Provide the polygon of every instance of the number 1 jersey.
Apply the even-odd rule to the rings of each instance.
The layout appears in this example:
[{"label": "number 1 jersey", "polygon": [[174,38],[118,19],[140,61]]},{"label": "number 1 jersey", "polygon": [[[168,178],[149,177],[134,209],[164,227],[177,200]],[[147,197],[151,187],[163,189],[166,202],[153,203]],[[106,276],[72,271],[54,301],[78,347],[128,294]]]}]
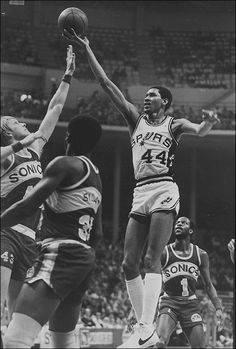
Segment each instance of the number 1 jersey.
[{"label": "number 1 jersey", "polygon": [[173,118],[167,115],[162,122],[156,125],[149,122],[147,114],[141,114],[138,120],[132,136],[131,143],[133,158],[133,164],[135,179],[140,180],[147,178],[162,177],[168,178],[173,176],[172,165],[173,167],[174,156],[175,150],[178,143],[174,137],[171,128]]},{"label": "number 1 jersey", "polygon": [[184,299],[195,294],[198,278],[200,274],[200,270],[199,268],[201,264],[200,251],[197,245],[190,244],[191,250],[189,256],[184,257],[178,255],[176,251],[174,251],[173,246],[175,244],[170,244],[165,247],[166,254],[166,258],[162,267],[163,290],[169,297],[183,297]]}]

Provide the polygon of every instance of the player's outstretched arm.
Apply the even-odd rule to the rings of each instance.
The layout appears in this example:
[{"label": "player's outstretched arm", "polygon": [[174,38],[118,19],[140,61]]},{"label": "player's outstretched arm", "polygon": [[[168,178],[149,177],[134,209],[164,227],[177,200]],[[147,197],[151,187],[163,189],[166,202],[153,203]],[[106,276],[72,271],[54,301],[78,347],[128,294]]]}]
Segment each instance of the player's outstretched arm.
[{"label": "player's outstretched arm", "polygon": [[33,144],[35,149],[40,153],[46,141],[49,139],[52,134],[54,130],[65,103],[68,93],[70,85],[71,78],[75,70],[75,55],[73,51],[72,45],[69,45],[67,49],[66,68],[64,75],[60,84],[56,92],[52,98],[48,106],[47,112],[39,128],[39,132],[44,136],[45,140],[39,140]]},{"label": "player's outstretched arm", "polygon": [[1,164],[5,161],[7,157],[14,153],[16,153],[22,149],[29,146],[30,145],[36,140],[39,139],[44,139],[44,138],[40,132],[38,131],[34,133],[30,133],[27,137],[26,136],[23,140],[14,142],[13,144],[7,146],[1,147]]},{"label": "player's outstretched arm", "polygon": [[104,70],[98,61],[89,44],[89,40],[85,37],[83,39],[75,33],[72,27],[71,29],[74,34],[69,33],[67,30],[64,30],[64,36],[68,39],[73,41],[77,44],[85,48],[89,63],[92,70],[96,78],[99,82],[104,91],[107,93],[118,110],[124,117],[132,131],[135,125],[139,115],[137,108],[131,103],[127,101],[122,93],[118,87],[109,79]]},{"label": "player's outstretched arm", "polygon": [[200,250],[201,256],[201,262],[200,271],[203,282],[205,286],[205,289],[210,299],[216,310],[216,313],[218,324],[222,326],[223,322],[223,316],[221,300],[219,298],[217,294],[217,292],[211,280],[209,266],[209,257],[206,251],[202,250]]},{"label": "player's outstretched arm", "polygon": [[189,121],[189,120],[183,118],[174,120],[174,126],[178,131],[181,134],[190,134],[200,136],[202,137],[207,135],[215,124],[220,122],[220,121],[217,114],[215,110],[202,110],[202,122],[199,124],[194,123]]},{"label": "player's outstretched arm", "polygon": [[1,216],[1,224],[2,228],[12,226],[18,223],[35,212],[39,206],[41,206],[44,202],[52,193],[58,186],[66,177],[68,172],[68,166],[66,158],[58,157],[51,161],[46,168],[45,172],[43,177],[27,196],[23,199],[14,204],[5,211]]}]

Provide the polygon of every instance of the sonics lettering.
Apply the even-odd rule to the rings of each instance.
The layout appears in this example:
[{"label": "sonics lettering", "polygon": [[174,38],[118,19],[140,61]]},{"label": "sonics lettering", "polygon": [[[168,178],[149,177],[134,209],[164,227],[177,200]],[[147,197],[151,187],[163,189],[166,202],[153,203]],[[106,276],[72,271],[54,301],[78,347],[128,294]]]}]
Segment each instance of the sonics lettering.
[{"label": "sonics lettering", "polygon": [[163,269],[162,274],[164,283],[171,279],[175,277],[182,276],[189,276],[196,280],[196,282],[200,274],[200,272],[198,266],[192,263],[188,262],[176,262]]},{"label": "sonics lettering", "polygon": [[167,148],[170,148],[172,144],[172,139],[171,139],[160,134],[155,132],[147,132],[146,135],[140,134],[136,135],[133,139],[132,137],[131,146],[132,147],[137,144],[141,144],[139,145],[145,144],[143,143],[147,141],[151,142],[155,142],[160,143]]},{"label": "sonics lettering", "polygon": [[24,163],[20,165],[14,169],[14,172],[12,171],[9,176],[9,179],[11,183],[15,183],[19,181],[21,179],[27,177],[32,177],[30,176],[42,178],[41,177],[42,173],[42,169],[40,163],[36,161],[35,162],[25,163]]}]

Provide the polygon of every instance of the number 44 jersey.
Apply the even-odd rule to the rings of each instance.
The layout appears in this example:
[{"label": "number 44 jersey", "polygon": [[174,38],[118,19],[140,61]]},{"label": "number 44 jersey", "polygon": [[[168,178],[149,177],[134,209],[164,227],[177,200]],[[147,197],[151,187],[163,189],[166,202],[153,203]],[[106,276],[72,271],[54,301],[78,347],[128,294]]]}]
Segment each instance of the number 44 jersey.
[{"label": "number 44 jersey", "polygon": [[173,249],[174,244],[170,244],[165,247],[166,256],[166,260],[161,262],[163,263],[162,270],[163,287],[164,295],[172,297],[180,297],[185,299],[194,295],[196,289],[198,278],[200,274],[199,268],[201,264],[200,251],[197,245],[190,244],[191,249],[189,256],[184,257],[177,254],[177,252]]},{"label": "number 44 jersey", "polygon": [[135,179],[137,180],[141,180],[145,178],[164,177],[167,179],[173,175],[172,170],[175,150],[178,144],[172,132],[171,127],[173,120],[171,116],[166,116],[160,124],[152,124],[150,123],[146,114],[141,114],[138,120],[132,136],[131,143],[133,158],[133,164]]},{"label": "number 44 jersey", "polygon": [[73,239],[85,243],[89,243],[90,235],[92,232],[93,225],[95,217],[102,199],[101,190],[102,192],[102,185],[98,169],[94,165],[87,157],[83,156],[76,157],[83,161],[87,169],[85,176],[78,182],[68,187],[57,188],[49,197],[44,204],[43,220],[41,231],[41,239],[48,239],[54,238],[64,239]]}]

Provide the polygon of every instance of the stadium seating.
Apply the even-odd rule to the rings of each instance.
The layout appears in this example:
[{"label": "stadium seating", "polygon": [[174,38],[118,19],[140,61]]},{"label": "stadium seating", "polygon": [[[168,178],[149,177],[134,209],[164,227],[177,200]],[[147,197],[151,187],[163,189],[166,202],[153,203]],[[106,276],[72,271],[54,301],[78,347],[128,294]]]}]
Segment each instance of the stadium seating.
[{"label": "stadium seating", "polygon": [[232,88],[233,84],[233,77],[235,66],[235,37],[234,33],[228,32],[175,32],[169,31],[163,32],[160,28],[157,30],[152,30],[148,32],[150,54],[154,64],[155,71],[157,78],[162,80],[162,82],[168,86],[181,87],[187,86],[196,87],[219,88]]},{"label": "stadium seating", "polygon": [[[233,88],[235,84],[234,72],[235,68],[235,34],[231,32],[181,32],[163,31],[159,28],[150,30],[143,34],[144,46],[140,46],[133,30],[125,29],[90,27],[88,35],[89,39],[98,59],[108,74],[117,85],[127,84],[126,85],[143,83],[140,72],[145,69],[146,60],[139,54],[141,50],[147,50],[152,67],[159,82],[167,86],[178,87],[188,86],[197,88],[201,87],[208,88]],[[59,69],[64,67],[65,61],[64,54],[67,42],[63,40],[55,24],[43,23],[38,27],[33,28],[29,21],[14,21],[6,26],[2,25],[2,61],[6,62],[35,65],[41,65],[46,67]],[[86,56],[82,54],[79,58],[79,68],[78,75],[80,79],[91,80],[93,76],[86,60]],[[152,84],[153,70],[151,75],[145,83]]]}]

